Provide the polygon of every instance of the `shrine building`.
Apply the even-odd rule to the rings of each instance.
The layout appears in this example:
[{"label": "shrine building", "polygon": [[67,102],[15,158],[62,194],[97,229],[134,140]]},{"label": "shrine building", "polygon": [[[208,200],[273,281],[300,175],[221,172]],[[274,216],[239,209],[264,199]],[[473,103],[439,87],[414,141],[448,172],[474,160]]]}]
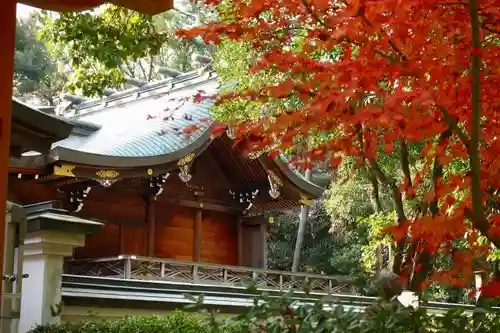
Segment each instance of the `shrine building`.
[{"label": "shrine building", "polygon": [[126,91],[110,92],[104,99],[88,101],[69,95],[59,117],[50,116],[16,101],[14,109],[8,198],[11,209],[7,233],[6,276],[11,276],[12,284],[6,291],[18,296],[17,303],[13,301],[7,307],[11,313],[19,312],[19,333],[25,333],[31,324],[83,319],[91,308],[104,316],[118,317],[126,313],[146,314],[159,313],[186,303],[185,293],[204,294],[208,305],[217,307],[228,313],[252,303],[245,291],[245,281],[249,279],[272,292],[300,289],[306,281],[319,294],[352,291],[346,278],[268,270],[266,264],[266,238],[269,221],[265,214],[309,204],[322,195],[324,188],[306,179],[280,157],[272,159],[267,154],[246,158],[234,145],[230,133],[214,137],[213,132],[215,125],[210,116],[210,100],[200,104],[180,102],[198,91],[213,93],[218,89],[217,75],[211,70],[197,70],[189,73],[178,73],[158,82],[142,83]]}]

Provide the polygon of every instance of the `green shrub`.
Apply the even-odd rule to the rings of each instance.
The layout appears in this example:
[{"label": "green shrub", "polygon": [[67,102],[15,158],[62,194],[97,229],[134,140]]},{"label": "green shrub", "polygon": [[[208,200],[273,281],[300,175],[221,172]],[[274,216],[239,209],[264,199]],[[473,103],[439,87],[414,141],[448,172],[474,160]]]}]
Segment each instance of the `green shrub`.
[{"label": "green shrub", "polygon": [[72,332],[71,328],[68,325],[62,324],[58,325],[55,325],[37,326],[31,330],[30,331],[29,333],[68,333]]},{"label": "green shrub", "polygon": [[74,324],[66,324],[42,326],[35,327],[30,333],[209,333],[209,325],[207,325],[207,320],[200,315],[176,310],[165,316],[126,317],[116,320],[108,320],[95,318]]},{"label": "green shrub", "polygon": [[106,320],[97,318],[70,325],[62,324],[34,328],[30,333],[251,333],[365,333],[500,333],[500,314],[491,313],[482,308],[477,308],[473,313],[458,309],[451,309],[438,316],[423,309],[415,310],[403,307],[397,303],[384,301],[371,306],[363,313],[349,311],[342,307],[327,308],[328,303],[322,300],[309,304],[297,304],[288,294],[280,298],[272,298],[257,295],[255,305],[240,315],[230,319],[218,320],[214,314],[208,316],[176,310],[165,316],[127,317],[117,320]]},{"label": "green shrub", "polygon": [[[417,310],[403,307],[399,302],[382,300],[378,303],[370,306],[362,313],[349,310],[341,306],[336,306],[325,299],[305,304],[298,304],[289,293],[279,298],[273,298],[263,295],[256,297],[253,307],[232,319],[231,325],[236,325],[241,333],[375,333],[495,333],[500,332],[500,314],[484,304],[480,307],[467,311],[462,308],[458,309],[449,309],[438,314],[429,312],[423,307]],[[212,333],[224,333],[224,325],[219,329],[216,322]]]}]

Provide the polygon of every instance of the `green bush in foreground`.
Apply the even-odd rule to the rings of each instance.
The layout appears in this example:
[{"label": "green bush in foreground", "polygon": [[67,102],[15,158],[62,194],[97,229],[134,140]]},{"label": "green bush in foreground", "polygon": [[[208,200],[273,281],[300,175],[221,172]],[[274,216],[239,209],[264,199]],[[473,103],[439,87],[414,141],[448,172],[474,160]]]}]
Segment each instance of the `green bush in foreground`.
[{"label": "green bush in foreground", "polygon": [[[165,316],[126,317],[116,320],[109,320],[101,319],[97,317],[74,324],[65,324],[42,326],[35,327],[29,333],[210,333],[212,329],[206,317],[195,313],[184,312],[177,309]],[[235,333],[241,330],[233,330],[234,324],[225,324],[220,327],[220,333]]]},{"label": "green bush in foreground", "polygon": [[[278,298],[273,298],[263,295],[256,297],[253,306],[243,313],[228,320],[219,321],[214,314],[209,316],[177,310],[165,316],[127,317],[114,321],[95,319],[69,325],[65,324],[34,328],[30,333],[240,333],[262,333],[266,332],[277,333],[453,333],[500,333],[500,314],[479,307],[472,311],[453,309],[443,311],[439,314],[430,313],[423,308],[417,310],[403,307],[398,302],[381,301],[366,308],[364,312],[357,312],[354,308],[329,305],[328,300],[319,300],[313,303],[299,304],[294,300],[291,293]],[[201,302],[194,306],[204,306]]]}]

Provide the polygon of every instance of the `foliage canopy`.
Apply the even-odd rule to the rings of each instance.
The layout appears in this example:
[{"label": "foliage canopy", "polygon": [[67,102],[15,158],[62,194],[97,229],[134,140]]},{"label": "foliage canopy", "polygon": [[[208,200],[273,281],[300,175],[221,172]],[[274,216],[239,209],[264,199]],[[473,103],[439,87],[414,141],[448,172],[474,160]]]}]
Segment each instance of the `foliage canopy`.
[{"label": "foliage canopy", "polygon": [[[231,125],[237,128],[237,144],[248,153],[265,150],[292,153],[294,164],[306,168],[326,161],[333,170],[351,160],[352,170],[362,170],[373,181],[375,206],[381,211],[379,184],[389,193],[397,222],[388,229],[395,239],[393,270],[403,276],[412,290],[422,290],[427,279],[467,288],[474,270],[487,270],[486,260],[491,248],[500,246],[497,173],[499,162],[498,119],[500,72],[496,62],[500,55],[499,34],[500,11],[496,0],[471,0],[467,2],[403,0],[374,1],[296,0],[274,1],[233,1],[205,0],[206,4],[216,7],[220,19],[205,26],[184,30],[179,33],[186,38],[202,36],[205,42],[223,46],[227,43],[238,43],[248,49],[251,59],[239,69],[257,78],[255,84],[237,78],[230,84],[242,86],[218,97],[218,104],[224,106],[239,103],[251,106],[251,116],[233,117]],[[433,261],[444,256],[454,262],[449,268],[433,270]],[[493,280],[484,292],[491,295],[500,292]],[[387,158],[396,162],[386,169]]]}]

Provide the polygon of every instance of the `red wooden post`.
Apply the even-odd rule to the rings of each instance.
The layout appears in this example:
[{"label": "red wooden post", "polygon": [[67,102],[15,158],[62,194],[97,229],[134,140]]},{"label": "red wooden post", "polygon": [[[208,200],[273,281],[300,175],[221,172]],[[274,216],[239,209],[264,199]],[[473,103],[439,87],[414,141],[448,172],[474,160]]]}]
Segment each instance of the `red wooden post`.
[{"label": "red wooden post", "polygon": [[120,222],[119,225],[119,249],[118,254],[121,255],[125,254],[125,227],[124,222]]},{"label": "red wooden post", "polygon": [[[5,248],[5,237],[6,209],[8,182],[8,168],[10,153],[10,137],[12,96],[13,74],[15,39],[16,15],[16,0],[2,0],[0,3],[0,9],[2,13],[2,18],[0,21],[0,30],[2,33],[2,46],[0,49],[0,212],[2,212],[0,218],[0,266],[3,275]],[[3,283],[0,283],[0,296],[3,292]]]},{"label": "red wooden post", "polygon": [[154,197],[148,197],[146,205],[146,214],[148,233],[148,246],[147,255],[150,257],[156,257],[156,232],[155,209],[155,204],[156,202]]},{"label": "red wooden post", "polygon": [[260,229],[261,235],[262,257],[262,268],[267,268],[267,234],[268,222],[266,218],[262,217],[261,220]]},{"label": "red wooden post", "polygon": [[238,216],[237,221],[237,260],[238,266],[244,266],[244,246],[243,241],[244,243],[244,237],[243,232],[244,234],[243,225],[243,218],[240,216]]},{"label": "red wooden post", "polygon": [[193,223],[193,262],[197,262],[201,260],[202,230],[202,222],[203,216],[202,209],[200,208],[196,210],[196,211]]}]

